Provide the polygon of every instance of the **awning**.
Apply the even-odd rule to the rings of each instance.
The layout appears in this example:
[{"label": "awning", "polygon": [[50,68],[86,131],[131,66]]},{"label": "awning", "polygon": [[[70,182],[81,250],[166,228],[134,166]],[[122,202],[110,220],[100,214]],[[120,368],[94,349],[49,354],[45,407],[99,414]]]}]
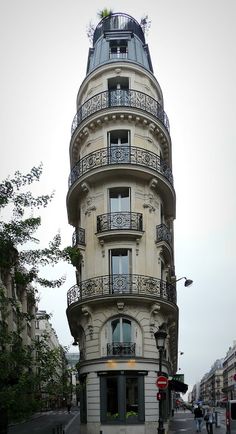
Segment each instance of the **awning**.
[{"label": "awning", "polygon": [[169,381],[169,386],[170,390],[176,391],[177,392],[186,393],[188,389],[188,385],[180,381],[172,379],[172,380]]}]

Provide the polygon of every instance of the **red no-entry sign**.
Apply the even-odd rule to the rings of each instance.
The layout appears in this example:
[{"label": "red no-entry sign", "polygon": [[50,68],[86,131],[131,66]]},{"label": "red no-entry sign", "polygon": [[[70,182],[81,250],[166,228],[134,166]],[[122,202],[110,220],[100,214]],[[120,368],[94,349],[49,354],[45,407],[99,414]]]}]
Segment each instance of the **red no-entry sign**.
[{"label": "red no-entry sign", "polygon": [[168,385],[168,378],[164,376],[159,376],[156,381],[156,386],[160,389],[166,389]]}]

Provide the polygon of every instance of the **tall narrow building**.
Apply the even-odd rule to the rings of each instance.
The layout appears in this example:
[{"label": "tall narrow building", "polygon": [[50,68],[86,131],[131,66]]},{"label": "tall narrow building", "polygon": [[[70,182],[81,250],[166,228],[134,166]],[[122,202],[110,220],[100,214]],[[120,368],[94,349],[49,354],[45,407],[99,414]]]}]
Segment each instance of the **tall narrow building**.
[{"label": "tall narrow building", "polygon": [[[173,186],[171,144],[168,118],[164,110],[162,91],[153,71],[150,53],[140,24],[132,17],[124,13],[113,13],[100,21],[94,32],[93,45],[89,50],[86,76],[79,89],[77,99],[77,112],[73,120],[70,147],[70,161],[71,169],[67,199],[68,221],[75,228],[73,243],[82,253],[77,267],[76,283],[68,292],[68,303],[67,314],[71,333],[79,347],[80,353],[81,413],[81,434],[145,434],[157,434],[158,408],[156,379],[159,368],[159,357],[154,334],[160,327],[166,326],[167,336],[162,365],[164,375],[169,376],[176,373],[178,332],[178,309],[176,300],[175,277],[173,243],[173,221],[175,217],[175,192]],[[170,413],[170,393],[167,389],[166,394],[164,414]]]}]

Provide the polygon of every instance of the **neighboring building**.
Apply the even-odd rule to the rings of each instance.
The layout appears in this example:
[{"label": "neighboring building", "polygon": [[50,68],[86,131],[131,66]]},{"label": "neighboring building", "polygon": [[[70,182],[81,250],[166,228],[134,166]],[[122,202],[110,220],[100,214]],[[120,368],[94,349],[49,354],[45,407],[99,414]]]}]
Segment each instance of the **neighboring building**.
[{"label": "neighboring building", "polygon": [[36,339],[40,339],[43,335],[47,334],[48,338],[47,337],[47,342],[50,349],[55,349],[60,347],[60,343],[56,333],[52,326],[52,325],[49,320],[47,312],[44,310],[37,310],[36,314],[35,323],[35,333]]},{"label": "neighboring building", "polygon": [[200,394],[199,399],[207,404],[214,406],[219,405],[222,400],[224,395],[222,391],[223,385],[223,359],[217,359],[212,366],[209,372],[205,374],[201,380],[200,385]]},{"label": "neighboring building", "polygon": [[230,347],[224,359],[223,364],[223,387],[224,397],[228,399],[236,399],[236,341],[234,341],[232,347]]},{"label": "neighboring building", "polygon": [[[9,300],[11,299],[12,303],[8,302],[4,314],[4,307],[2,304],[0,311],[0,323],[4,322],[8,333],[15,332],[20,333],[22,345],[30,345],[35,336],[35,323],[33,316],[35,313],[35,300],[33,288],[29,285],[21,284],[17,284],[14,279],[15,267],[14,265],[9,268],[0,268],[0,287],[3,292],[4,297]],[[21,313],[32,315],[32,319],[21,319],[22,322],[19,327],[19,317],[17,313],[16,304]],[[14,257],[13,263],[17,263],[18,253],[16,249],[12,247],[12,257]],[[18,331],[20,326],[20,332]]]},{"label": "neighboring building", "polygon": [[[49,320],[49,316],[45,310],[37,310],[35,318],[35,337],[37,341],[45,340],[46,344],[46,355],[48,351],[52,354],[54,350],[58,351],[58,356],[52,357],[50,363],[55,364],[53,374],[50,376],[40,384],[39,398],[41,402],[41,410],[47,410],[60,407],[65,406],[68,399],[68,393],[70,393],[70,388],[66,386],[70,384],[70,378],[68,378],[66,367],[67,363],[64,350],[61,346],[56,333]],[[66,393],[63,393],[63,380],[66,387]],[[35,354],[36,360],[36,369],[41,370],[41,368],[37,368],[37,353]],[[40,358],[40,364],[41,362],[41,358],[44,357],[41,353]],[[50,383],[55,386],[50,387]]]},{"label": "neighboring building", "polygon": [[76,366],[78,364],[80,357],[79,353],[66,353],[66,359],[68,363],[69,373],[70,371],[70,379],[69,379],[71,386],[71,401],[73,405],[77,405],[78,401],[79,401],[79,397],[77,394],[77,390],[79,390],[79,383],[78,372]]},{"label": "neighboring building", "polygon": [[200,397],[200,382],[196,383],[193,387],[191,395],[191,401],[189,402],[195,403],[199,401]]},{"label": "neighboring building", "polygon": [[[178,311],[176,296],[173,239],[173,221],[175,217],[175,196],[172,173],[172,150],[168,119],[164,107],[162,91],[154,75],[149,50],[141,27],[135,19],[123,13],[114,13],[102,20],[95,29],[92,46],[89,50],[86,76],[79,89],[77,100],[77,113],[73,121],[70,148],[70,161],[71,169],[67,198],[68,222],[75,227],[73,243],[81,251],[81,260],[77,266],[76,283],[68,292],[67,316],[71,332],[80,349],[81,419],[81,434],[115,434],[121,433],[157,434],[158,408],[156,380],[159,366],[159,353],[157,349],[154,334],[163,323],[167,327],[168,335],[161,368],[166,375],[173,376],[177,371]],[[165,404],[166,418],[171,412],[171,391],[168,389]]]}]

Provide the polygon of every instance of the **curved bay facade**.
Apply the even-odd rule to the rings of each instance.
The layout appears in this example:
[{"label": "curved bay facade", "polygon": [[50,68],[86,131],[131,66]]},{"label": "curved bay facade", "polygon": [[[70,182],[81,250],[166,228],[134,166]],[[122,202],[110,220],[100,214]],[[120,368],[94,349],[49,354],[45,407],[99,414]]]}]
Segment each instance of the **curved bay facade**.
[{"label": "curved bay facade", "polygon": [[[158,369],[158,354],[154,334],[164,323],[168,332],[162,370],[166,376],[176,373],[178,330],[178,310],[176,299],[175,279],[173,233],[173,221],[175,217],[175,195],[172,169],[171,142],[168,117],[164,110],[162,91],[153,73],[149,50],[141,28],[135,19],[125,14],[117,13],[104,18],[98,25],[94,34],[93,46],[89,51],[86,76],[78,92],[76,113],[73,120],[70,147],[70,162],[71,166],[67,198],[68,221],[74,227],[73,244],[82,252],[76,268],[76,283],[68,292],[68,303],[67,314],[71,333],[80,349],[81,419],[81,430],[82,434],[156,433],[158,417],[158,408],[156,380]],[[165,415],[169,414],[171,392],[166,390]]]}]

